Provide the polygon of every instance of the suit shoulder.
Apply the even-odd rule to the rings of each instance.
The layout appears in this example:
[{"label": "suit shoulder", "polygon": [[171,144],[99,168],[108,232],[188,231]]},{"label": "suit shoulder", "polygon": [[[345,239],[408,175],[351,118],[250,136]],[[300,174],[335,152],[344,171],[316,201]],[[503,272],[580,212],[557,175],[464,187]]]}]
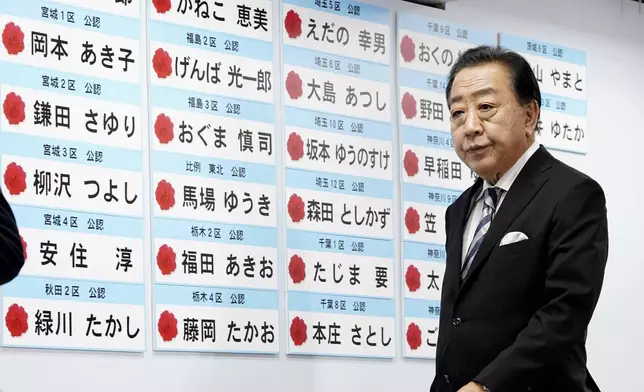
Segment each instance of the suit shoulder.
[{"label": "suit shoulder", "polygon": [[581,188],[588,189],[589,192],[600,192],[603,196],[604,192],[603,189],[599,182],[589,175],[557,159],[555,159],[553,167],[553,176],[556,187],[561,190],[561,194],[564,195],[568,194],[575,189]]}]

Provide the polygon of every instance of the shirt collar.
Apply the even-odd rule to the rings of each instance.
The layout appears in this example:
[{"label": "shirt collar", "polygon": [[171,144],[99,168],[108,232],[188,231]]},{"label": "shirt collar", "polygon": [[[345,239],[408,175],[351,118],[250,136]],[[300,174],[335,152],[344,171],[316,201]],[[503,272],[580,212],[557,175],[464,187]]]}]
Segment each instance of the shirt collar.
[{"label": "shirt collar", "polygon": [[[495,186],[507,193],[523,168],[527,162],[539,148],[539,143],[533,141],[532,143],[520,158],[515,163],[498,181]],[[477,196],[476,201],[480,200],[488,188],[493,186],[486,181],[484,181],[481,191]]]}]

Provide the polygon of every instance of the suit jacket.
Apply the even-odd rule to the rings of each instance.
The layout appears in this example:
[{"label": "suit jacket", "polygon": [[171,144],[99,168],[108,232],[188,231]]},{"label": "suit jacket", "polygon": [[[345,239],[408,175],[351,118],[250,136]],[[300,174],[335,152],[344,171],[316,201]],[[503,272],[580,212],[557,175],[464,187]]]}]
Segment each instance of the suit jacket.
[{"label": "suit jacket", "polygon": [[6,284],[15,278],[19,273],[23,266],[25,261],[24,256],[22,242],[18,229],[15,218],[11,209],[2,192],[0,192],[0,285]]},{"label": "suit jacket", "polygon": [[[479,382],[493,392],[600,392],[586,368],[586,330],[601,292],[608,250],[607,215],[603,190],[594,180],[556,159],[542,145],[527,162],[509,190],[496,214],[464,280],[460,278],[464,226],[468,218],[471,200],[481,190],[482,182],[480,178],[448,208],[446,214],[446,269],[442,288],[441,309],[436,364],[436,375],[430,392],[455,392],[471,381]],[[523,232],[529,239],[502,246],[498,245],[505,234],[516,231]]]}]

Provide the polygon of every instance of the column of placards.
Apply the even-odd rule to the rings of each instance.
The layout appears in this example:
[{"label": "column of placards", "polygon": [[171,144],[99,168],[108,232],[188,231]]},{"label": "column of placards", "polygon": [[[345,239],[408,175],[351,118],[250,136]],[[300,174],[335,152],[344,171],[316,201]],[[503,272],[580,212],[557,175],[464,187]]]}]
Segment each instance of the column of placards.
[{"label": "column of placards", "polygon": [[437,341],[441,291],[445,266],[445,210],[462,192],[473,183],[474,175],[456,155],[450,133],[450,115],[445,94],[448,72],[462,51],[479,44],[496,44],[495,34],[473,30],[444,20],[407,13],[398,13],[398,44],[397,63],[401,152],[401,183],[402,219],[403,335],[404,357],[434,358]]},{"label": "column of placards", "polygon": [[155,349],[160,350],[275,353],[279,350],[276,210],[277,206],[274,114],[272,2],[267,0],[241,0],[192,4],[188,2],[150,1],[148,8],[150,130],[153,207],[152,244],[154,287],[153,302]]},{"label": "column of placards", "polygon": [[141,96],[141,84],[144,76],[140,46],[140,2],[93,2],[70,0],[57,3],[24,0],[0,2],[0,26],[2,33],[0,52],[0,93],[3,109],[0,127],[0,158],[3,176],[2,191],[13,209],[21,234],[26,262],[18,278],[2,288],[2,344],[6,346],[106,350],[144,351],[145,347],[145,293],[143,263],[143,226]]},{"label": "column of placards", "polygon": [[286,250],[288,300],[287,317],[289,329],[288,352],[299,354],[390,357],[395,355],[395,293],[392,279],[394,262],[392,217],[393,201],[393,133],[391,121],[391,13],[385,9],[348,1],[289,0],[284,2],[282,12],[284,125],[285,155]]}]

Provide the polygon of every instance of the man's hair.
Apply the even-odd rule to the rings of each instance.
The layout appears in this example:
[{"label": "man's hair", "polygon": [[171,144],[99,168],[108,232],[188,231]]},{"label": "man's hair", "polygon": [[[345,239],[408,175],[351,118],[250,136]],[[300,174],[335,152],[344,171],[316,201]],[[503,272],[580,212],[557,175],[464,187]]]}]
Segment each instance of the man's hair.
[{"label": "man's hair", "polygon": [[527,60],[522,56],[512,51],[499,47],[483,45],[464,51],[459,57],[451,69],[448,78],[446,90],[446,98],[449,107],[450,97],[453,83],[457,74],[464,69],[488,64],[495,63],[505,66],[510,75],[511,81],[511,85],[517,99],[521,105],[525,105],[535,100],[540,110],[541,107],[541,95],[539,85],[531,67]]}]

